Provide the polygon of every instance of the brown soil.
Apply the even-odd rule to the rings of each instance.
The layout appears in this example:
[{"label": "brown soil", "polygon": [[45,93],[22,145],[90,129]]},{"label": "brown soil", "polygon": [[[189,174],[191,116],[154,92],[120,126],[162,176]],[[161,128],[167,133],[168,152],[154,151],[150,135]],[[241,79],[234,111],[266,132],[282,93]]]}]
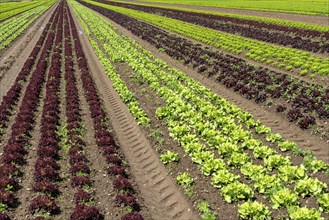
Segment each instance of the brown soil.
[{"label": "brown soil", "polygon": [[[138,1],[138,3],[143,3],[153,5],[169,6],[179,8],[186,8],[217,12],[224,13],[239,14],[243,15],[263,17],[274,18],[285,20],[289,20],[294,21],[307,23],[320,25],[329,26],[328,18],[327,16],[315,15],[296,14],[292,13],[276,12],[272,12],[257,10],[239,9],[223,8],[207,6],[182,5],[180,4],[171,4],[155,2],[148,2]],[[137,1],[133,1],[131,2],[135,2]],[[132,1],[127,0],[130,2]]]}]

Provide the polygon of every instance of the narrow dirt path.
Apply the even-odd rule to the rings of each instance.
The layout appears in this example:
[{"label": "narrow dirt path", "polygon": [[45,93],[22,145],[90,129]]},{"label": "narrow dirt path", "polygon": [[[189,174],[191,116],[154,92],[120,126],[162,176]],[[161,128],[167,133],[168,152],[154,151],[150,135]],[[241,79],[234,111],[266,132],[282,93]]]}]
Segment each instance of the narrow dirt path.
[{"label": "narrow dirt path", "polygon": [[[307,23],[320,25],[324,25],[329,26],[328,16],[314,15],[299,14],[280,12],[273,12],[257,10],[240,9],[212,7],[213,6],[197,6],[191,5],[171,4],[155,2],[148,2],[138,1],[138,3],[143,3],[153,5],[169,6],[179,8],[186,8],[217,12],[224,13],[238,14],[243,15],[263,17],[274,18],[285,20],[289,20],[294,21]],[[128,2],[136,2],[134,1],[130,1],[128,0]]]},{"label": "narrow dirt path", "polygon": [[[104,105],[110,116],[110,120],[113,128],[116,132],[118,139],[124,153],[131,167],[132,176],[139,178],[135,178],[146,205],[148,207],[153,219],[196,219],[196,215],[192,213],[192,209],[189,204],[173,182],[170,176],[168,176],[166,168],[160,162],[150,143],[144,135],[127,109],[120,99],[118,95],[114,90],[111,82],[101,67],[101,65],[93,51],[87,37],[83,34],[80,39],[84,42],[83,48],[88,59],[91,70],[94,75],[95,82],[101,94],[103,95]],[[74,16],[78,31],[83,30]]]}]

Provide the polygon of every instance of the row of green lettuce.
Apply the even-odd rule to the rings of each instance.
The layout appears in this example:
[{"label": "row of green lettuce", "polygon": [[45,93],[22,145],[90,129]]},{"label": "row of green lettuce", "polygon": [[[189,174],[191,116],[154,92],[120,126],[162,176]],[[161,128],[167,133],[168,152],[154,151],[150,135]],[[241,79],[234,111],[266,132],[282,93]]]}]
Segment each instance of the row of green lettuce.
[{"label": "row of green lettuce", "polygon": [[[327,26],[312,24],[301,22],[285,20],[280,19],[263,17],[246,15],[228,13],[224,13],[212,11],[203,10],[187,8],[178,7],[174,7],[169,5],[164,6],[160,5],[156,5],[138,2],[129,2],[129,4],[140,5],[145,6],[149,6],[161,8],[170,9],[181,11],[192,12],[206,14],[214,15],[223,16],[241,19],[255,21],[259,22],[272,24],[284,26],[298,28],[309,30],[314,30],[324,32],[329,32],[329,26]],[[122,1],[114,1],[117,2],[126,3],[128,2]]]},{"label": "row of green lettuce", "polygon": [[39,0],[41,1],[17,2],[0,3],[0,22],[4,20],[14,16],[21,13],[32,9],[42,5],[48,5],[53,3],[55,1],[51,0]]},{"label": "row of green lettuce", "polygon": [[[75,2],[70,2],[74,9],[109,77],[115,82],[114,86],[120,95],[125,94],[130,90],[116,72],[111,62],[126,62],[142,80],[149,84],[150,88],[165,101],[166,106],[157,109],[156,116],[167,123],[171,137],[177,141],[194,163],[198,164],[201,173],[210,178],[211,185],[220,189],[220,193],[225,201],[229,203],[241,200],[248,200],[238,206],[238,212],[243,219],[257,219],[264,215],[268,218],[272,217],[270,210],[265,204],[255,201],[255,191],[268,199],[273,209],[282,208],[287,208],[291,219],[297,219],[306,215],[321,219],[321,212],[327,212],[329,199],[328,188],[326,184],[313,177],[313,173],[328,171],[328,165],[321,160],[317,160],[308,153],[299,149],[295,143],[284,139],[281,135],[272,133],[270,128],[263,125],[260,121],[253,119],[252,115],[227,102],[183,73],[155,58],[148,52],[131,40],[116,33],[115,29],[101,17]],[[317,198],[320,210],[299,206],[299,199],[306,196]],[[298,155],[306,156],[302,164],[293,166],[290,156],[282,156],[283,151],[290,151]],[[133,98],[124,100],[129,108],[130,102],[138,107],[138,102],[134,96],[130,94]],[[242,183],[241,178],[252,180],[252,186]],[[266,138],[266,143],[254,137],[253,133]],[[241,175],[232,174],[232,169],[240,169]],[[106,53],[99,46],[92,36],[96,37]],[[137,121],[140,120],[140,115],[132,111]],[[294,190],[288,189],[287,184],[294,184]],[[256,165],[254,157],[261,161],[261,165]],[[147,118],[146,114],[141,110],[142,117]],[[275,150],[272,145],[276,146],[280,151]]]},{"label": "row of green lettuce", "polygon": [[182,35],[199,41],[237,55],[241,55],[246,58],[275,67],[282,69],[294,69],[294,71],[303,75],[312,74],[329,75],[329,59],[321,56],[314,55],[309,52],[275,45],[231,34],[221,32],[208,28],[188,23],[158,15],[152,14],[130,9],[110,5],[96,2],[89,0],[84,0],[85,2],[130,16]]},{"label": "row of green lettuce", "polygon": [[150,2],[173,4],[185,5],[206,6],[224,8],[244,9],[255,10],[267,11],[282,12],[302,14],[315,14],[328,15],[329,13],[327,9],[328,7],[328,2],[324,0],[299,0],[295,1],[287,0],[247,0],[249,1],[241,0],[182,0],[178,1],[174,0],[138,0],[137,2]]},{"label": "row of green lettuce", "polygon": [[24,33],[27,28],[46,11],[49,7],[55,3],[55,0],[51,0],[53,1],[48,1],[47,4],[43,4],[41,5],[24,12],[17,16],[9,19],[0,24],[0,52],[1,52],[9,46],[12,41],[13,41],[23,33]]}]

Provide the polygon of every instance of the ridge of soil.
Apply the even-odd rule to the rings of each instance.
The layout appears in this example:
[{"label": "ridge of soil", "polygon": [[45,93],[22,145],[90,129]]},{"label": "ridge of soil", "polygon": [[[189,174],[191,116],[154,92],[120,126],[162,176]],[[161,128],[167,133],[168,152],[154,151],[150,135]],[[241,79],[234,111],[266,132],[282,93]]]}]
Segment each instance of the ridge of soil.
[{"label": "ridge of soil", "polygon": [[[223,13],[227,13],[244,15],[262,17],[274,18],[278,19],[294,21],[307,23],[319,25],[329,26],[328,18],[327,16],[319,15],[315,15],[299,14],[283,12],[274,12],[257,10],[245,9],[224,8],[209,6],[184,5],[179,4],[175,4],[155,2],[151,2],[137,1],[137,3],[142,3],[151,5],[168,6],[179,8],[195,9],[200,10],[211,11]],[[123,0],[127,2],[132,2],[136,3],[136,1],[132,0]]]},{"label": "ridge of soil", "polygon": [[[86,36],[84,34],[79,36],[84,43],[83,48],[96,84],[103,98],[104,106],[110,117],[110,121],[126,158],[129,161],[131,174],[136,181],[141,194],[144,200],[144,204],[148,207],[152,219],[197,219],[196,214],[192,212],[192,209],[185,197],[179,190],[168,174],[166,169],[159,160],[150,143],[144,135],[132,116],[122,102],[117,93],[113,88],[112,83],[105,73]],[[78,30],[83,30],[75,15],[73,15]]]}]

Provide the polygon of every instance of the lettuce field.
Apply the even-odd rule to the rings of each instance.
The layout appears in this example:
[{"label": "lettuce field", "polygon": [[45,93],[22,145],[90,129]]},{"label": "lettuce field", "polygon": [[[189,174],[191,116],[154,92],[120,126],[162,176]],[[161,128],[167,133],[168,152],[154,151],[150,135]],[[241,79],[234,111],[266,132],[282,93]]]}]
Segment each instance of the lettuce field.
[{"label": "lettuce field", "polygon": [[47,219],[95,220],[192,219],[212,220],[221,219],[229,220],[242,219],[266,220],[271,219],[322,220],[329,219],[329,29],[325,0],[312,1],[306,0],[291,3],[287,1],[193,1],[55,0],[34,0],[30,1],[0,1],[0,220]]}]

